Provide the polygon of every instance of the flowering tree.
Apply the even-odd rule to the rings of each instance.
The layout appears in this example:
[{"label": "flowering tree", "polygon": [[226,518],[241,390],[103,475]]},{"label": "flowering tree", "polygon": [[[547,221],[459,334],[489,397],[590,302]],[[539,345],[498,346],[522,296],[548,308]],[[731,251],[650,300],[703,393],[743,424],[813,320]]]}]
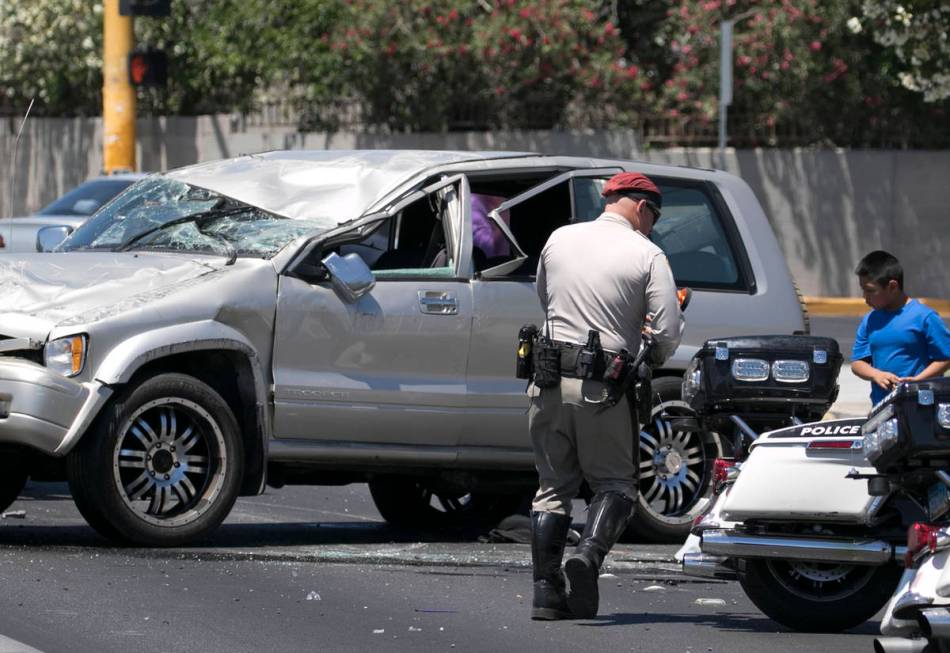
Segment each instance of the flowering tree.
[{"label": "flowering tree", "polygon": [[873,141],[876,133],[911,128],[923,113],[912,99],[895,87],[889,73],[893,62],[884,50],[849,25],[857,3],[831,3],[812,0],[676,0],[656,37],[669,47],[674,62],[669,75],[658,88],[656,104],[671,115],[685,115],[701,123],[715,120],[718,114],[719,32],[714,26],[724,19],[734,19],[734,92],[731,113],[762,134],[773,132],[776,125],[798,130],[800,139],[815,142],[858,143]]},{"label": "flowering tree", "polygon": [[872,34],[876,42],[893,50],[900,62],[902,70],[899,74],[900,85],[909,90],[923,93],[926,102],[936,102],[950,97],[950,5],[941,0],[865,0],[862,5],[863,18],[853,16],[847,23],[852,32],[859,34],[867,28]]},{"label": "flowering tree", "polygon": [[91,4],[85,0],[35,0],[30,2],[0,1],[0,106],[19,112],[25,111],[31,99],[36,99],[33,112],[57,115],[64,107],[70,107],[73,114],[97,115],[101,112],[102,64],[102,2]]},{"label": "flowering tree", "polygon": [[346,0],[344,13],[336,28],[323,36],[332,51],[340,53],[349,91],[364,99],[370,121],[402,129],[444,129],[451,126],[486,127],[506,126],[549,127],[563,123],[573,104],[620,115],[640,98],[639,67],[626,56],[627,48],[615,23],[595,12],[597,4],[580,0],[481,0],[477,2],[456,0],[434,3],[429,0],[407,0],[401,3],[384,3],[368,0]]}]

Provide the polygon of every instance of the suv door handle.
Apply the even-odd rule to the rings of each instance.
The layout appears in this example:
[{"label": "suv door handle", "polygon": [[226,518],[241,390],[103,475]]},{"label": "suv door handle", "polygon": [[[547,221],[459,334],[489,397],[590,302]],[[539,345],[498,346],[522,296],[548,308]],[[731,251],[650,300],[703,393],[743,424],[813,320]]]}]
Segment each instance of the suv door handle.
[{"label": "suv door handle", "polygon": [[452,315],[458,314],[458,301],[453,293],[446,291],[418,291],[419,303],[421,312],[427,314]]}]

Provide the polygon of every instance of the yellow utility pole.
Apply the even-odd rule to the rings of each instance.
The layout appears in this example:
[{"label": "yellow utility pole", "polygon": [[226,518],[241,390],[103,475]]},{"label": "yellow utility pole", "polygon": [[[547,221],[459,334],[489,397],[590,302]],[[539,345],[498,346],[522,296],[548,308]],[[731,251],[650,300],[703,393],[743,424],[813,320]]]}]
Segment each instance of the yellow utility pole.
[{"label": "yellow utility pole", "polygon": [[105,0],[104,7],[103,90],[103,168],[106,173],[136,170],[135,152],[136,136],[135,130],[136,110],[135,88],[130,84],[128,72],[128,57],[134,46],[133,21],[132,16],[121,16],[119,12],[119,0]]}]

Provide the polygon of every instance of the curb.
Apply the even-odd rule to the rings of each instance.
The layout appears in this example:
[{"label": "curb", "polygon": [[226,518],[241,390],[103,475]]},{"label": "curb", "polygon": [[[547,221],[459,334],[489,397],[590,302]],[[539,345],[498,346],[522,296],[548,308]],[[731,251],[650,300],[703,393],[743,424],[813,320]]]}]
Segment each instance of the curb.
[{"label": "curb", "polygon": [[[870,309],[862,298],[807,296],[803,298],[810,315],[821,316],[840,316],[859,317],[865,315]],[[950,300],[927,298],[915,298],[922,303],[934,309],[942,318],[950,318]]]}]

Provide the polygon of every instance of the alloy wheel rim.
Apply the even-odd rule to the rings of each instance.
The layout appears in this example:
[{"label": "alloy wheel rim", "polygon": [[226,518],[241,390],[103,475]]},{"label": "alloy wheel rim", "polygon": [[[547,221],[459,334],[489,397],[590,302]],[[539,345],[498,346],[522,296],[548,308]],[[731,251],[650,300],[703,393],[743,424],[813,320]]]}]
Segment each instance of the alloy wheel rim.
[{"label": "alloy wheel rim", "polygon": [[707,459],[701,432],[680,430],[673,427],[671,422],[660,417],[665,410],[687,409],[686,404],[680,401],[669,401],[655,407],[652,413],[653,420],[641,430],[639,439],[640,453],[639,485],[642,501],[653,514],[670,523],[689,521],[694,508],[703,500],[708,483]]},{"label": "alloy wheel rim", "polygon": [[197,520],[211,508],[223,488],[228,462],[223,433],[214,418],[200,405],[180,397],[165,397],[142,404],[123,424],[112,457],[114,481],[123,503],[140,519],[148,523],[165,527],[181,526]]}]

